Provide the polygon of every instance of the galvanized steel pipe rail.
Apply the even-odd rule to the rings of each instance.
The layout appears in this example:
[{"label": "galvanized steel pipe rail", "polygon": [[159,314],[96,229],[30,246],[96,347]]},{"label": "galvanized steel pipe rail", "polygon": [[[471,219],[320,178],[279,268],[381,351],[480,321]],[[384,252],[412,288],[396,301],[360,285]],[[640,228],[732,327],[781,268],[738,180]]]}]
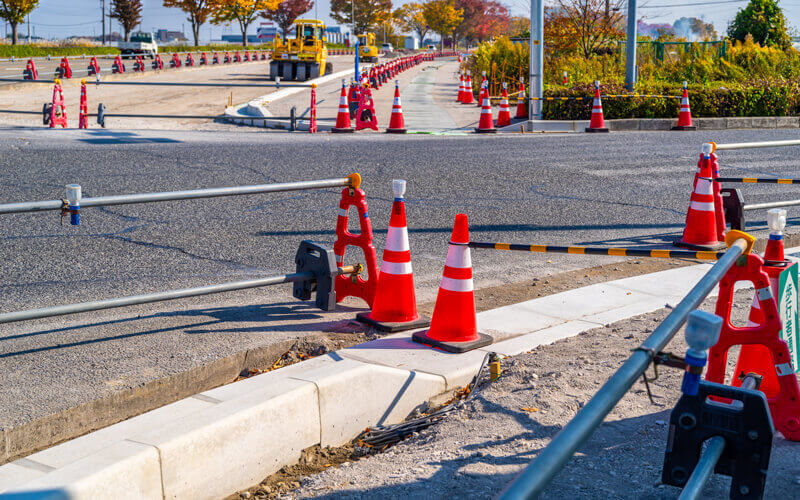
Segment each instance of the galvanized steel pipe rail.
[{"label": "galvanized steel pipe rail", "polygon": [[[287,183],[226,187],[190,190],[118,195],[84,198],[80,200],[80,208],[182,200],[268,193],[351,186],[355,188],[359,188],[361,181],[360,175],[356,173],[344,178],[310,181],[303,181]],[[55,210],[62,210],[65,205],[64,200],[48,200],[42,201],[11,203],[0,205],[0,214],[22,213]]]},{"label": "galvanized steel pipe rail", "polygon": [[689,313],[697,308],[733,265],[739,257],[751,250],[754,239],[740,232],[742,236],[735,240],[724,254],[689,292],[655,330],[560,432],[553,439],[550,443],[503,492],[500,498],[508,500],[524,498],[536,498],[563,467],[581,445],[587,441],[598,426],[645,371],[652,361],[653,354],[662,351],[686,321]]},{"label": "galvanized steel pipe rail", "polygon": [[698,500],[702,498],[702,490],[706,483],[713,473],[716,465],[723,453],[726,443],[725,439],[719,436],[716,436],[708,440],[708,444],[701,456],[695,468],[683,489],[681,494],[678,500]]},{"label": "galvanized steel pipe rail", "polygon": [[[0,314],[0,324],[87,312],[184,298],[275,285],[285,283],[311,280],[316,278],[313,272],[302,272],[271,277],[191,288],[180,289],[141,295],[132,296],[56,306],[5,313]],[[336,275],[353,274],[359,270],[359,264],[337,268]]]},{"label": "galvanized steel pipe rail", "polygon": [[728,150],[745,149],[762,148],[779,147],[796,146],[800,146],[800,140],[785,140],[781,141],[772,141],[758,142],[740,143],[718,144],[711,142],[712,148],[712,152],[719,150]]}]

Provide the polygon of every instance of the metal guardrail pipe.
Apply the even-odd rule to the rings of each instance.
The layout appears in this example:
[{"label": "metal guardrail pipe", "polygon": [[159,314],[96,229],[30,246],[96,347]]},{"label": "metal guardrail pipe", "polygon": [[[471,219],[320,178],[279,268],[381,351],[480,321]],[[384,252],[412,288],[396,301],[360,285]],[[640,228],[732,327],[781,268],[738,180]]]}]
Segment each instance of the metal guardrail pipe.
[{"label": "metal guardrail pipe", "polygon": [[[179,289],[149,294],[125,297],[57,306],[5,313],[0,314],[0,324],[87,312],[177,299],[273,285],[314,279],[315,275],[311,272],[302,272],[285,275],[192,288]],[[356,273],[358,266],[352,265],[338,268],[337,275]]]},{"label": "metal guardrail pipe", "polygon": [[723,150],[746,149],[775,147],[800,146],[800,140],[785,140],[783,141],[770,141],[760,142],[740,143],[718,144],[711,142],[712,147],[712,151]]},{"label": "metal guardrail pipe", "polygon": [[702,490],[713,472],[716,465],[724,450],[726,443],[725,439],[719,436],[715,436],[709,440],[708,444],[692,474],[683,489],[679,499],[682,500],[698,500],[702,498]]},{"label": "metal guardrail pipe", "polygon": [[767,202],[763,203],[751,204],[747,204],[742,206],[742,210],[746,211],[751,210],[767,209],[784,207],[800,205],[800,200],[784,200],[786,201]]},{"label": "metal guardrail pipe", "polygon": [[651,353],[661,351],[674,336],[686,321],[690,312],[696,309],[738,259],[753,243],[739,237],[724,254],[689,292],[655,330],[560,432],[553,439],[550,443],[503,492],[500,498],[507,500],[526,498],[536,498],[563,467],[582,444],[589,439],[594,431],[619,401],[642,375],[652,361]]},{"label": "metal guardrail pipe", "polygon": [[[349,186],[359,187],[361,180],[357,173],[345,178],[274,184],[226,187],[191,190],[119,195],[84,198],[80,200],[80,208],[182,200],[267,193]],[[0,214],[21,213],[55,210],[61,210],[64,206],[64,200],[48,200],[43,201],[11,203],[0,205]]]}]

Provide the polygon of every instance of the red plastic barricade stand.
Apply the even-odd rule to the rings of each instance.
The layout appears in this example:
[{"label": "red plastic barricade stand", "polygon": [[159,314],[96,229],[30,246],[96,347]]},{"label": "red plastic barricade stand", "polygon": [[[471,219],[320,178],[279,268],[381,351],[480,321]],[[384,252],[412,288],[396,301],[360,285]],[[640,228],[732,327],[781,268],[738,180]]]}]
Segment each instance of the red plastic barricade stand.
[{"label": "red plastic barricade stand", "polygon": [[229,52],[226,51],[224,55],[223,62],[224,64],[228,64],[232,62]]},{"label": "red plastic barricade stand", "polygon": [[199,63],[199,65],[204,66],[208,65],[208,61],[207,56],[205,52],[202,52],[201,55]]},{"label": "red plastic barricade stand", "polygon": [[[781,326],[776,300],[771,289],[769,278],[763,267],[764,261],[758,254],[749,253],[738,260],[720,282],[718,299],[715,313],[724,319],[719,341],[710,349],[708,368],[706,379],[712,382],[725,383],[728,350],[734,346],[762,346],[767,349],[771,358],[769,363],[761,363],[777,373],[778,385],[778,394],[766,394],[774,425],[789,441],[800,441],[800,389],[791,360],[787,344],[780,337]],[[733,301],[734,285],[740,281],[752,282],[755,288],[763,319],[761,324],[744,327],[733,327],[730,316]],[[738,231],[729,231],[726,242],[730,244],[738,238],[747,237],[752,248],[754,238]],[[742,373],[734,373],[732,385],[740,385],[737,380]],[[763,376],[770,376],[770,373],[759,373]]]},{"label": "red plastic barricade stand", "polygon": [[246,62],[250,62],[251,59],[249,50],[244,52],[244,61]]},{"label": "red plastic barricade stand", "polygon": [[38,73],[33,59],[29,59],[26,65],[26,69],[23,72],[23,78],[26,80],[34,80],[32,81],[38,80]]},{"label": "red plastic barricade stand", "polygon": [[313,83],[311,86],[311,95],[310,110],[309,133],[317,133],[317,119],[316,96],[316,92],[317,84]]},{"label": "red plastic barricade stand", "polygon": [[234,52],[233,62],[238,63],[242,62],[241,56],[238,50]]},{"label": "red plastic barricade stand", "polygon": [[133,67],[134,72],[144,72],[145,70],[145,65],[142,56],[137,56],[135,61]]},{"label": "red plastic barricade stand", "polygon": [[90,61],[88,68],[87,66],[88,75],[91,76],[95,75],[100,74],[100,70],[99,65],[95,56],[93,56]]},{"label": "red plastic barricade stand", "polygon": [[[334,252],[336,256],[337,266],[342,267],[347,246],[356,246],[362,249],[366,262],[365,268],[369,279],[364,279],[360,276],[337,276],[335,280],[336,302],[340,302],[349,296],[361,298],[371,309],[374,301],[378,275],[377,252],[372,242],[373,238],[372,228],[368,213],[368,206],[365,200],[365,192],[360,188],[361,178],[359,174],[353,174],[349,176],[352,181],[351,186],[343,189],[339,209],[336,231],[337,238],[334,244]],[[359,219],[360,233],[357,237],[348,230],[349,208],[354,205],[358,211]]]},{"label": "red plastic barricade stand", "polygon": [[261,51],[261,55],[260,59],[263,61],[267,60],[266,51]]},{"label": "red plastic barricade stand", "polygon": [[160,55],[157,54],[154,59],[152,63],[152,68],[155,70],[163,70],[163,60],[162,60]]},{"label": "red plastic barricade stand", "polygon": [[173,68],[180,68],[182,64],[182,63],[178,54],[174,53],[171,59],[170,63],[170,67]]},{"label": "red plastic barricade stand", "polygon": [[79,109],[79,129],[88,129],[88,107],[86,87],[86,83],[85,79],[81,79],[81,91]]},{"label": "red plastic barricade stand", "polygon": [[213,52],[212,55],[212,64],[214,64],[215,65],[220,63],[219,59],[219,55],[215,52]]},{"label": "red plastic barricade stand", "polygon": [[378,131],[377,119],[374,107],[374,103],[371,91],[369,85],[364,85],[359,97],[359,106],[356,115],[356,123],[355,130],[370,129]]},{"label": "red plastic barricade stand", "polygon": [[112,73],[115,74],[120,73],[120,74],[125,72],[125,67],[120,55],[117,55],[112,65]]},{"label": "red plastic barricade stand", "polygon": [[58,125],[62,125],[62,128],[67,128],[67,116],[61,83],[60,79],[55,79],[52,104],[50,111],[50,120],[49,122],[50,128],[54,128]]},{"label": "red plastic barricade stand", "polygon": [[72,71],[67,57],[63,57],[61,61],[60,65],[57,71],[59,78],[66,78],[68,79],[72,77]]},{"label": "red plastic barricade stand", "polygon": [[185,63],[187,67],[192,67],[195,65],[193,55],[190,53],[188,53],[186,58],[186,62]]}]

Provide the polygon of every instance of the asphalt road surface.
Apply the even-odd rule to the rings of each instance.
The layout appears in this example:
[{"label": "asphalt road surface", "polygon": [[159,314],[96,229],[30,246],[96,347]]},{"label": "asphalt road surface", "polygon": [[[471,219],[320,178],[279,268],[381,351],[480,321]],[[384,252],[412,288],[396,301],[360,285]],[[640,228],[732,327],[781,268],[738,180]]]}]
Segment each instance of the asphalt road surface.
[{"label": "asphalt road surface", "polygon": [[[797,130],[762,131],[613,133],[606,135],[572,135],[424,136],[268,134],[243,128],[229,133],[147,131],[6,129],[0,132],[1,202],[62,199],[65,183],[81,183],[85,197],[91,196],[342,177],[356,171],[363,175],[379,252],[383,245],[392,201],[391,180],[399,177],[409,181],[406,200],[415,277],[421,302],[435,297],[454,216],[461,211],[469,215],[473,240],[561,244],[664,244],[681,232],[701,142],[714,139],[717,143],[797,138]],[[333,242],[339,196],[338,189],[85,209],[81,226],[60,225],[57,212],[1,216],[3,246],[1,312],[237,280],[294,271],[293,256],[301,239]],[[286,286],[0,326],[0,428],[13,426],[114,391],[196,366],[228,354],[321,328],[328,317],[309,308],[298,308]],[[476,287],[485,287],[607,262],[604,258],[473,251]],[[797,175],[796,148],[720,152],[722,175]],[[746,201],[800,198],[800,188],[792,185],[746,185]],[[756,212],[749,227],[763,233],[765,212]],[[346,262],[364,261],[354,253],[347,253]],[[797,223],[796,211],[790,210],[789,227]]]}]

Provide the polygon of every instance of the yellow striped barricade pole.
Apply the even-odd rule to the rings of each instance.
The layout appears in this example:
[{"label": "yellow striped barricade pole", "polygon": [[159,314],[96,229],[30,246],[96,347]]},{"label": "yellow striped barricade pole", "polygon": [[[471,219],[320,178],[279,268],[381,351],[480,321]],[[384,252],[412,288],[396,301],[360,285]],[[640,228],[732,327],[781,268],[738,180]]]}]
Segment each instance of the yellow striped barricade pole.
[{"label": "yellow striped barricade pole", "polygon": [[725,252],[660,249],[611,247],[567,246],[504,243],[496,242],[472,242],[466,243],[470,248],[541,253],[556,253],[582,255],[598,255],[628,257],[640,257],[674,259],[682,258],[687,259],[710,260],[718,260]]}]

